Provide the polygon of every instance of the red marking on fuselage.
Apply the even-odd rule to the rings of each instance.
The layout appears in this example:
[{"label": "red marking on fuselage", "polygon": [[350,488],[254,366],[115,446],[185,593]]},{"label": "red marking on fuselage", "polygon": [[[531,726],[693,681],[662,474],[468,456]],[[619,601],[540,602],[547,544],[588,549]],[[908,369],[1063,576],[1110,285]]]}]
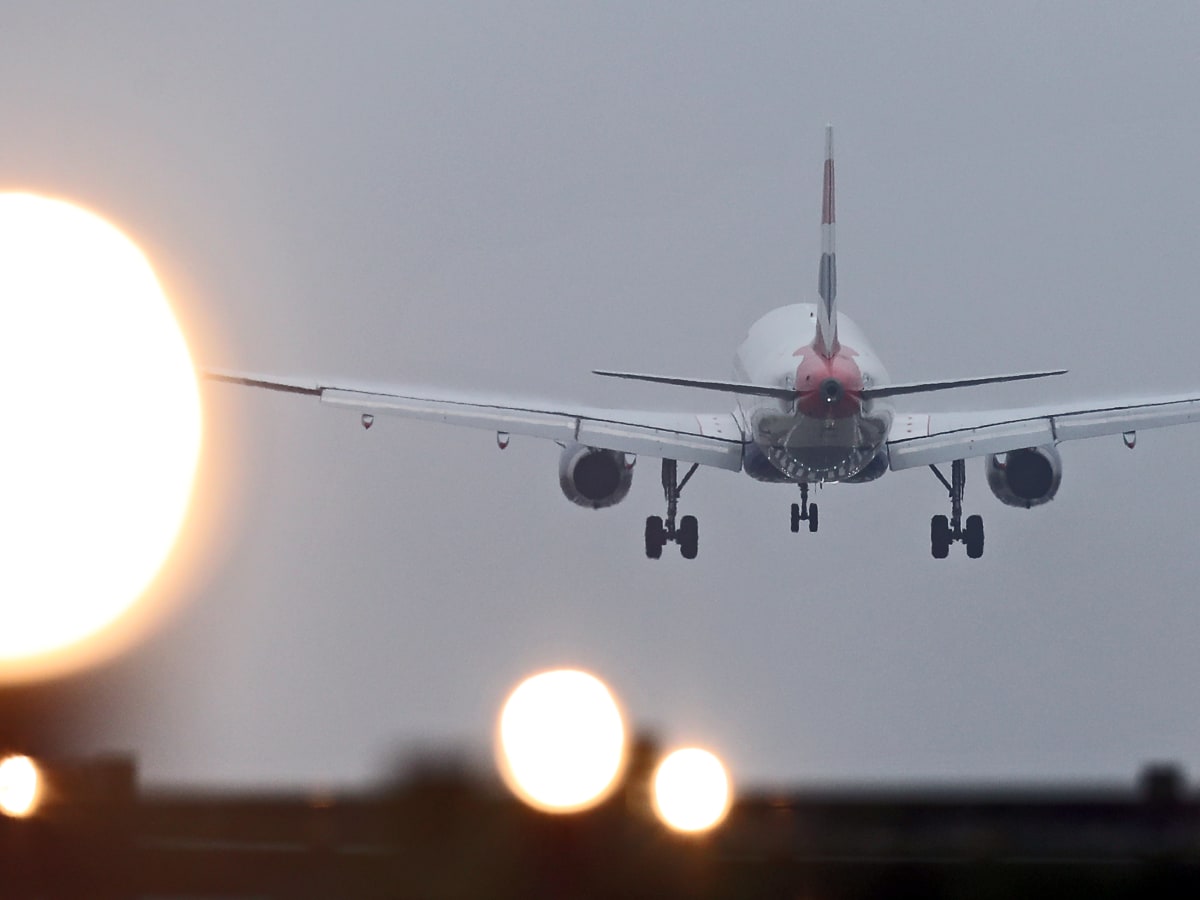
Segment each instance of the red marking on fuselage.
[{"label": "red marking on fuselage", "polygon": [[[803,356],[796,370],[794,387],[797,393],[797,406],[802,414],[815,418],[845,418],[860,415],[862,407],[861,391],[865,388],[861,370],[853,358],[859,354],[852,348],[841,345],[833,356],[825,357],[817,349],[815,344],[800,348],[793,356]],[[842,386],[841,397],[834,402],[828,402],[822,391],[823,384],[830,379],[834,379]]]}]

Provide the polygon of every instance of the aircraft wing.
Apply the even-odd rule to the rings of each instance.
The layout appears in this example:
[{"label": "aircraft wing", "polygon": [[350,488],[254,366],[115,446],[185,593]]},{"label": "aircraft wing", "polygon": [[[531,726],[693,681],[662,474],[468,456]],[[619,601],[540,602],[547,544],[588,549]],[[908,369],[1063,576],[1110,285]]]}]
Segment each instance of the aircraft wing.
[{"label": "aircraft wing", "polygon": [[955,460],[1084,438],[1121,434],[1200,421],[1200,394],[1118,399],[1018,409],[920,415],[896,414],[888,439],[890,467],[895,470],[949,462]]},{"label": "aircraft wing", "polygon": [[744,443],[743,431],[734,415],[599,409],[542,401],[489,398],[471,394],[348,383],[326,384],[314,379],[301,379],[208,370],[204,375],[211,380],[315,397],[323,403],[360,412],[365,416],[392,415],[490,430],[499,433],[545,438],[564,444],[573,442],[597,448],[693,463],[736,471],[741,469]]}]

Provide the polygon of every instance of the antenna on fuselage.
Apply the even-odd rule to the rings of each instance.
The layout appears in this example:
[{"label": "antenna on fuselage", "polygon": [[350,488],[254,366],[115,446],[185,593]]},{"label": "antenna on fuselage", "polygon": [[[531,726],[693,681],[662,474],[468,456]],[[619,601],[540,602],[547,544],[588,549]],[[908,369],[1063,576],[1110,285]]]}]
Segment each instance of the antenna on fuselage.
[{"label": "antenna on fuselage", "polygon": [[838,349],[836,311],[835,200],[835,187],[833,153],[833,125],[826,125],[826,150],[824,167],[822,213],[822,253],[820,262],[818,292],[821,301],[818,306],[816,336],[814,348],[826,358],[834,357]]}]

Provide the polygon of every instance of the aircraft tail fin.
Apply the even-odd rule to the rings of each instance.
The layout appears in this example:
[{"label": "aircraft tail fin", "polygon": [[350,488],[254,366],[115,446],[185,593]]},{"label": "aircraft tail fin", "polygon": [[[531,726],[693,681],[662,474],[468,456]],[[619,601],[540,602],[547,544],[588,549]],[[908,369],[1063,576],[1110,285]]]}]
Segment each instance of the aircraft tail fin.
[{"label": "aircraft tail fin", "polygon": [[824,165],[822,213],[822,253],[820,263],[818,289],[820,300],[818,307],[816,336],[814,347],[822,355],[828,358],[833,357],[838,351],[836,301],[835,210],[835,189],[833,151],[833,125],[826,125],[826,157]]}]

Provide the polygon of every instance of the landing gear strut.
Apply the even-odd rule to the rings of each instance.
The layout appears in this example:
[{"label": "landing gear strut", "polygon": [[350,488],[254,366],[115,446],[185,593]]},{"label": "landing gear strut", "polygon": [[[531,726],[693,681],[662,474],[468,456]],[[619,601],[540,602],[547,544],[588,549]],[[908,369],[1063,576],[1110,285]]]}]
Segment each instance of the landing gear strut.
[{"label": "landing gear strut", "polygon": [[800,532],[800,522],[808,522],[808,531],[815,533],[818,529],[818,506],[814,503],[810,504],[808,499],[809,487],[808,482],[800,482],[799,486],[802,500],[799,504],[795,503],[791,504],[791,530],[794,534]]},{"label": "landing gear strut", "polygon": [[960,459],[952,462],[951,480],[947,481],[935,464],[929,467],[948,490],[951,503],[951,516],[935,515],[931,521],[931,551],[934,558],[943,559],[947,557],[952,543],[959,542],[965,544],[968,557],[974,559],[982,557],[984,545],[984,530],[981,515],[967,516],[964,527],[962,517],[962,503],[965,485],[965,461]]},{"label": "landing gear strut", "polygon": [[680,481],[677,476],[678,470],[677,460],[663,459],[662,464],[662,483],[667,506],[666,520],[658,516],[647,517],[645,529],[645,552],[649,559],[660,559],[666,542],[674,542],[679,545],[682,556],[687,559],[695,559],[698,552],[698,522],[695,516],[683,516],[676,527],[676,516],[679,497],[683,488],[698,468],[698,464],[693,464]]}]

